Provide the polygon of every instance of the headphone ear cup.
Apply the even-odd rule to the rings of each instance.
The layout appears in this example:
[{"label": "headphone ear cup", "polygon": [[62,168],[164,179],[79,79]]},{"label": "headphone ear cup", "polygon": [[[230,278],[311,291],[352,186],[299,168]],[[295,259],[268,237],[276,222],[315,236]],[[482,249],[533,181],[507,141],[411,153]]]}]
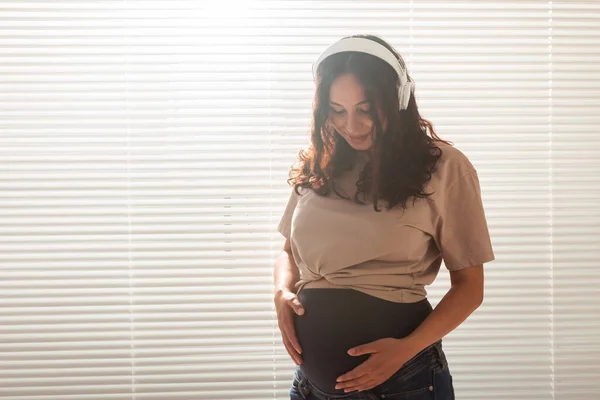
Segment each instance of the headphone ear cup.
[{"label": "headphone ear cup", "polygon": [[404,110],[407,109],[411,94],[412,88],[412,82],[407,82],[403,87],[399,89],[399,105],[400,110]]},{"label": "headphone ear cup", "polygon": [[407,88],[406,106],[408,109],[408,106],[410,99],[414,92],[414,83],[412,82],[411,81]]}]

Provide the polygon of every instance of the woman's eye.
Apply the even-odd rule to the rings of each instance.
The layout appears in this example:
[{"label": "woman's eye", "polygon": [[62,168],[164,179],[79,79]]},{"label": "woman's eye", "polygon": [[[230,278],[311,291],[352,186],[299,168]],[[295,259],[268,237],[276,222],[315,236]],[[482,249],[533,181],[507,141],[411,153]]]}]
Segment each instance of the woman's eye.
[{"label": "woman's eye", "polygon": [[367,116],[370,112],[370,110],[368,110],[360,109],[359,111],[364,114],[367,114]]},{"label": "woman's eye", "polygon": [[331,111],[336,114],[342,114],[346,111],[342,110],[338,110],[340,111],[333,109]]}]

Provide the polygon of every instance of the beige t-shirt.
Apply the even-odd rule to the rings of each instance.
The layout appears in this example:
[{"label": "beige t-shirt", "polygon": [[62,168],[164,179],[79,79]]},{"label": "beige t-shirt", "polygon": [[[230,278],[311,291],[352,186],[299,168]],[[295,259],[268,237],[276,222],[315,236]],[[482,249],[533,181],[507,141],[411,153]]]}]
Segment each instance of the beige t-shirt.
[{"label": "beige t-shirt", "polygon": [[[478,177],[475,168],[461,151],[442,142],[435,143],[444,152],[438,162],[438,167],[424,191],[428,193],[435,191],[428,199],[417,199],[413,206],[412,198],[407,201],[407,209],[398,206],[388,211],[383,201],[379,203],[380,212],[375,211],[372,204],[361,205],[338,196],[332,191],[327,197],[320,196],[310,189],[299,189],[301,196],[297,195],[293,189],[277,230],[290,240],[292,254],[300,272],[300,279],[296,285],[297,294],[304,288],[351,288],[376,297],[395,302],[409,303],[421,300],[427,296],[425,287],[433,282],[437,275],[443,258],[447,269],[453,271],[495,260],[482,203]],[[362,154],[353,169],[336,178],[336,187],[341,189],[352,199],[356,191],[355,184],[367,158]]]}]

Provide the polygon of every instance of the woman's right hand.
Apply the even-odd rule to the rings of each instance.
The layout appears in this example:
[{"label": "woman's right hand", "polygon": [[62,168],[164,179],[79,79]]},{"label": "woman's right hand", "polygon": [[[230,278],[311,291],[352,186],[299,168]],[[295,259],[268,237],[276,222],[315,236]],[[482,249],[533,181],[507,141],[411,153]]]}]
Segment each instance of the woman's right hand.
[{"label": "woman's right hand", "polygon": [[275,292],[274,300],[278,319],[279,327],[286,350],[295,363],[298,365],[302,363],[302,359],[301,354],[302,350],[296,336],[294,321],[294,312],[298,315],[304,315],[304,309],[297,296],[293,292],[285,290]]}]

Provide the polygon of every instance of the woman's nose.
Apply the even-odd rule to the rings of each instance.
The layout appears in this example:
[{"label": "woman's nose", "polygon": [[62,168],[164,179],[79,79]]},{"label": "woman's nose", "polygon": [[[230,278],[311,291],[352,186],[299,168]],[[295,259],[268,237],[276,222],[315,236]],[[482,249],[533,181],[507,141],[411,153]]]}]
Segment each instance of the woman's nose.
[{"label": "woman's nose", "polygon": [[356,117],[352,116],[349,116],[346,122],[346,131],[350,133],[357,132],[359,132],[362,126],[362,122]]}]

